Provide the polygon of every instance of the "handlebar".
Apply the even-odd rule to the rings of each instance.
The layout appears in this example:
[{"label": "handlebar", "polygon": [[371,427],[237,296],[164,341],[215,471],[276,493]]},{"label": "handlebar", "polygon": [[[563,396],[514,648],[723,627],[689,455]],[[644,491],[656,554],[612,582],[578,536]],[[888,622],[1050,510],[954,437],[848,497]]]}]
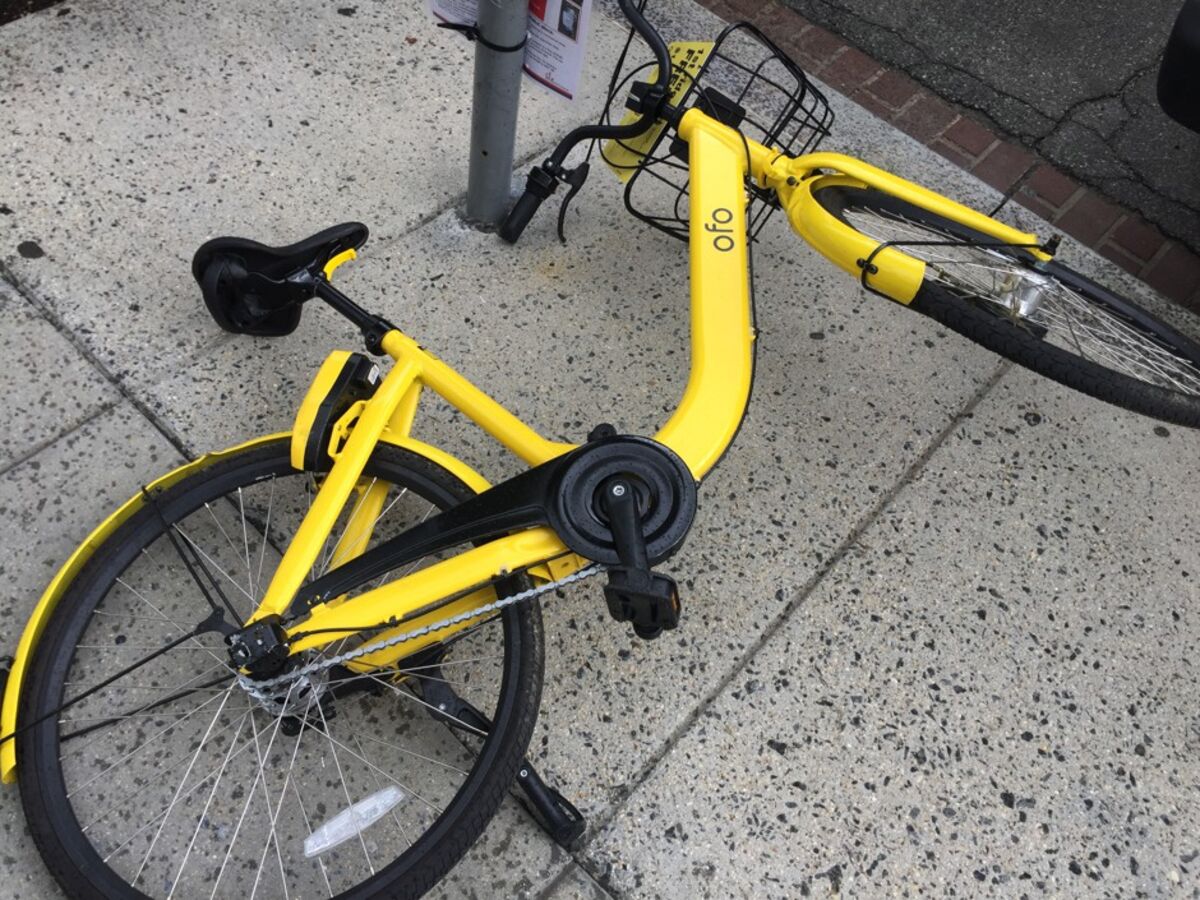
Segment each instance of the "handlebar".
[{"label": "handlebar", "polygon": [[509,212],[499,229],[499,236],[508,243],[516,243],[522,233],[540,206],[544,199],[533,194],[526,190]]},{"label": "handlebar", "polygon": [[525,191],[514,206],[499,229],[500,237],[510,243],[515,243],[544,200],[557,189],[558,181],[564,176],[563,163],[573,148],[586,140],[607,139],[626,140],[642,134],[651,128],[659,113],[659,108],[671,78],[672,67],[668,48],[661,35],[651,26],[633,0],[618,0],[618,6],[634,30],[643,40],[654,54],[658,67],[658,76],[643,96],[657,96],[659,103],[651,103],[637,120],[623,125],[588,125],[575,128],[564,137],[544,163],[532,169],[528,178]]},{"label": "handlebar", "polygon": [[[565,136],[547,161],[559,167],[571,150],[578,144],[586,140],[607,138],[612,139],[626,139],[638,136],[649,129],[657,117],[657,110],[651,110],[633,122],[623,125],[591,125],[578,127]],[[645,18],[632,0],[619,0],[618,5],[634,30],[645,42],[654,54],[658,67],[658,77],[652,84],[652,88],[661,88],[664,94],[673,72],[668,48],[662,37]]]}]

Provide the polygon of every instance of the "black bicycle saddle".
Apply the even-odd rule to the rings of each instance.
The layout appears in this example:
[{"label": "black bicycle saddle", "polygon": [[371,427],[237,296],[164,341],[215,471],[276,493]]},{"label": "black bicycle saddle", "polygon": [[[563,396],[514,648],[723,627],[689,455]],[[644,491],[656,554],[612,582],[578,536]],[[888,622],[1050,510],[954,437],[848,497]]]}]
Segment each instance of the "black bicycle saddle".
[{"label": "black bicycle saddle", "polygon": [[263,336],[282,336],[294,331],[300,320],[302,302],[313,297],[315,283],[312,277],[296,277],[308,274],[316,276],[334,256],[351,249],[358,249],[366,242],[369,232],[363,223],[349,222],[334,226],[288,246],[272,247],[245,238],[219,237],[202,244],[193,258],[192,273],[201,289],[206,306],[218,325],[230,332]]}]

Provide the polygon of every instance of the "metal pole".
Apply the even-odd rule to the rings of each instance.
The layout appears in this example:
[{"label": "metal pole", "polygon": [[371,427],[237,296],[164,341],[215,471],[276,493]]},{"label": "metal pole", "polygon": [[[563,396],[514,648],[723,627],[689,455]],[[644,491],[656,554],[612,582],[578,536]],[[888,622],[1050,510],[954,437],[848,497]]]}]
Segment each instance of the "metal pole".
[{"label": "metal pole", "polygon": [[[477,41],[476,45],[468,189],[466,219],[483,227],[496,228],[503,219],[508,208],[524,51],[498,52]],[[490,43],[502,47],[512,47],[523,43],[528,25],[528,0],[479,0],[477,31]]]}]

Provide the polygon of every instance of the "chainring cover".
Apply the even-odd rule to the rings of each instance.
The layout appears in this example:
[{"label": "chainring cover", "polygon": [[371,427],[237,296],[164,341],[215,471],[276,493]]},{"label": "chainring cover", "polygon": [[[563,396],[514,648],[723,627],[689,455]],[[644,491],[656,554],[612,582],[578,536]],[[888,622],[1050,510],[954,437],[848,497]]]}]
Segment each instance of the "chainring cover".
[{"label": "chainring cover", "polygon": [[628,435],[606,438],[588,443],[573,453],[560,472],[551,493],[553,498],[547,509],[550,524],[573,552],[606,565],[621,563],[607,518],[599,501],[602,486],[611,479],[621,477],[632,485],[637,495],[642,530],[650,566],[669,558],[678,550],[692,525],[697,506],[696,482],[684,461],[669,448],[648,438]]}]

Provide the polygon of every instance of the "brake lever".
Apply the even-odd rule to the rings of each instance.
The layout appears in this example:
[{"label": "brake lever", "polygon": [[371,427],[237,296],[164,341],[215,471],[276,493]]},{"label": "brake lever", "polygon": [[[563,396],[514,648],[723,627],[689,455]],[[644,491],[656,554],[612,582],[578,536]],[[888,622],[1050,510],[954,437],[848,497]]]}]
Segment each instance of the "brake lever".
[{"label": "brake lever", "polygon": [[565,231],[565,218],[568,206],[571,201],[580,190],[588,177],[590,165],[585,161],[572,170],[562,179],[570,188],[564,197],[560,206],[557,225],[557,231],[560,242],[566,244]]}]

